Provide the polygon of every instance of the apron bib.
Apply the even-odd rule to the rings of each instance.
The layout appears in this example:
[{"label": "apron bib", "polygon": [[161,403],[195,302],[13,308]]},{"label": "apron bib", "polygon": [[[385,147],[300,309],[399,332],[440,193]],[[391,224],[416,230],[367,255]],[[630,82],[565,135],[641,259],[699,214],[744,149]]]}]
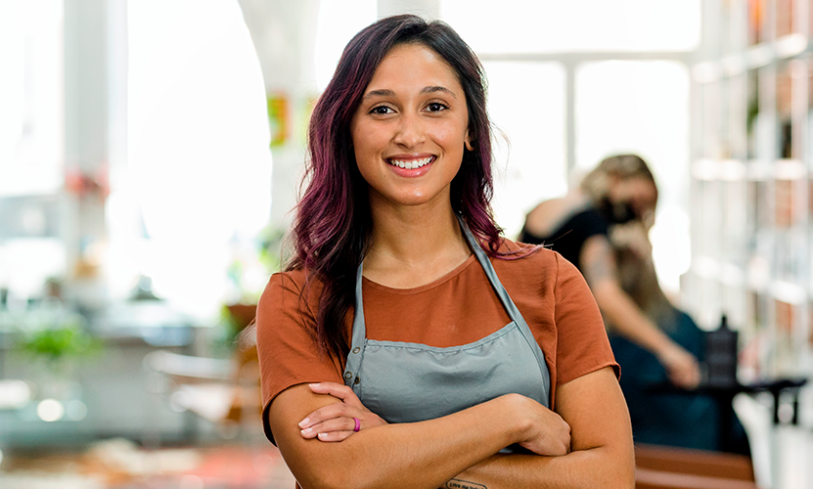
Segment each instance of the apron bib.
[{"label": "apron bib", "polygon": [[533,399],[550,408],[550,377],[544,356],[527,324],[499,280],[490,261],[462,219],[458,216],[459,223],[467,241],[511,320],[508,324],[488,336],[469,344],[442,348],[416,343],[371,340],[366,337],[362,295],[362,264],[358,266],[352,342],[344,373],[345,384],[351,387],[364,406],[390,423],[416,422],[445,416],[509,393],[517,393]]}]

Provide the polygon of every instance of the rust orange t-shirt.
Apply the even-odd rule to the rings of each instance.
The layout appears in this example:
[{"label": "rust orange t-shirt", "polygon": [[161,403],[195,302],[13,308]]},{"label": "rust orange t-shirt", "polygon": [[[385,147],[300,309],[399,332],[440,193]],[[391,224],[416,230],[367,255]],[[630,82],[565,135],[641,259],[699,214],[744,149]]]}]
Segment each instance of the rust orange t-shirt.
[{"label": "rust orange t-shirt", "polygon": [[[618,372],[598,307],[584,279],[574,266],[554,251],[542,248],[522,258],[510,260],[490,258],[497,275],[524,318],[544,354],[551,378],[553,407],[556,387],[588,373],[610,365]],[[413,289],[392,289],[363,278],[362,291],[367,335],[369,339],[418,343],[439,347],[457,346],[474,342],[498,330],[509,323],[510,319],[473,253],[463,264],[434,282]],[[313,279],[303,295],[306,271],[296,271],[273,274],[259,302],[257,312],[257,344],[259,356],[264,418],[271,401],[282,391],[296,384],[327,381],[343,383],[341,362],[318,354],[314,332],[321,284]],[[524,246],[506,240],[502,251],[517,250]],[[352,310],[346,319],[346,338],[351,338]]]}]

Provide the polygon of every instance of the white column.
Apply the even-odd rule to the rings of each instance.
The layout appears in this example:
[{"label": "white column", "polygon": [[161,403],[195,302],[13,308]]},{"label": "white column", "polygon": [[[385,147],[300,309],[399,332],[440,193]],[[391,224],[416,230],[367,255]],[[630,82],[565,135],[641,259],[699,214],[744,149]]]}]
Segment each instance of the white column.
[{"label": "white column", "polygon": [[289,138],[283,145],[272,148],[273,164],[271,222],[280,225],[290,221],[293,215],[290,211],[297,202],[299,182],[303,172],[306,154],[304,134],[309,113],[305,108],[316,96],[314,57],[317,24],[320,0],[275,1],[263,0],[238,0],[259,58],[267,95],[282,94],[287,98],[289,109]]},{"label": "white column", "polygon": [[109,173],[115,169],[125,152],[126,118],[126,87],[121,83],[126,77],[126,0],[65,0],[64,6],[65,148],[65,175],[80,176],[101,186],[95,191],[92,184],[86,185],[84,192],[65,191],[61,213],[62,232],[67,254],[69,291],[81,305],[92,308],[101,306],[105,297],[101,264],[106,243],[105,216],[105,188],[109,180]]}]

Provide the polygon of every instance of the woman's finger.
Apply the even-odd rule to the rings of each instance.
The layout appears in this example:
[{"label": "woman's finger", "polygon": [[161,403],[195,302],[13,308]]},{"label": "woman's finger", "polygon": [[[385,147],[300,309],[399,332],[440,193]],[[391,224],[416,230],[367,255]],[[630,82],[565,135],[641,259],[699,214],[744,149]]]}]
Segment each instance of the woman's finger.
[{"label": "woman's finger", "polygon": [[322,433],[343,432],[348,432],[352,434],[355,430],[356,418],[340,417],[342,418],[335,418],[319,423],[307,428],[302,429],[301,433],[304,438],[313,438]]},{"label": "woman's finger", "polygon": [[334,403],[319,409],[310,414],[299,423],[299,427],[303,429],[334,418],[347,418],[360,417],[361,415],[358,409],[343,403]]},{"label": "woman's finger", "polygon": [[333,432],[325,432],[318,435],[318,440],[325,442],[338,442],[342,441],[346,439],[355,433],[352,431],[335,431]]},{"label": "woman's finger", "polygon": [[332,382],[323,382],[310,384],[309,386],[314,393],[321,394],[327,394],[342,400],[345,403],[358,408],[362,407],[362,404],[351,388],[345,385]]}]

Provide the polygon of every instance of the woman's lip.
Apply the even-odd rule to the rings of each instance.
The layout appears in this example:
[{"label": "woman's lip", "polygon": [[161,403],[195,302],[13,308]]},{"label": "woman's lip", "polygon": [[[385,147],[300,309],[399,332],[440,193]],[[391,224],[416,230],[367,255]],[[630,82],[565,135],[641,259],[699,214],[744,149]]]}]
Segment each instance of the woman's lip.
[{"label": "woman's lip", "polygon": [[403,161],[410,160],[421,159],[429,157],[433,157],[436,155],[429,153],[421,153],[419,154],[398,154],[389,156],[384,159],[389,160],[405,160]]}]

